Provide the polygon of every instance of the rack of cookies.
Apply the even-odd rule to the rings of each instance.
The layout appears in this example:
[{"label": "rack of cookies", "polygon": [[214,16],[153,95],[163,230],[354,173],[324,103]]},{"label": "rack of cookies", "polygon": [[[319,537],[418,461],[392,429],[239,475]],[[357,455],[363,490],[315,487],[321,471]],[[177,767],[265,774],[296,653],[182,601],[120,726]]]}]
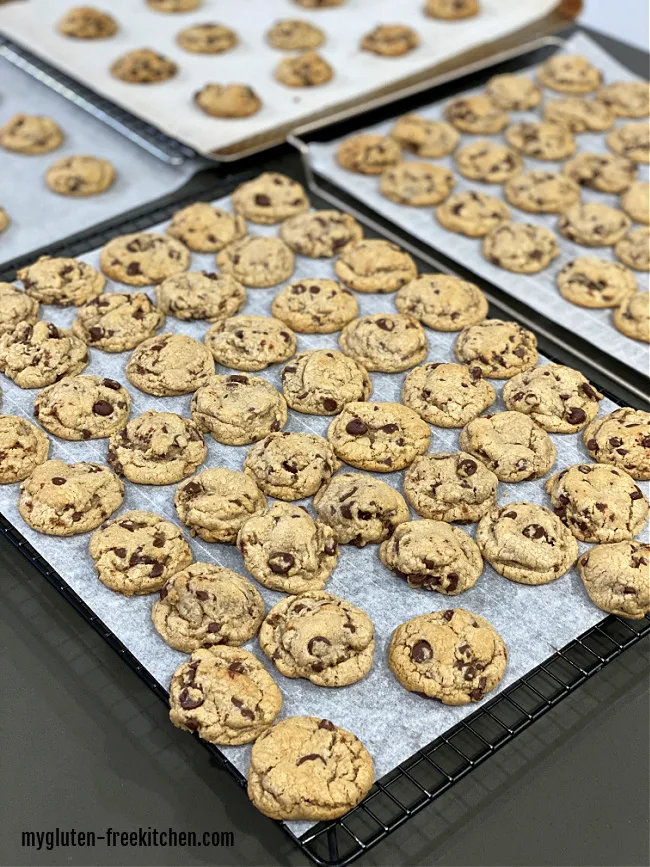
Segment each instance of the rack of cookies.
[{"label": "rack of cookies", "polygon": [[90,234],[72,253],[63,245],[17,272],[17,283],[0,283],[0,353],[5,415],[0,418],[0,500],[4,533],[25,552],[162,698],[169,701],[171,723],[195,734],[243,786],[260,812],[278,820],[315,863],[349,864],[650,629],[647,544],[650,414],[608,398],[576,368],[548,359],[531,330],[508,318],[469,280],[434,272],[390,240],[371,236],[353,215],[325,208],[294,178],[271,170],[237,185],[226,198],[182,201],[103,234]]}]

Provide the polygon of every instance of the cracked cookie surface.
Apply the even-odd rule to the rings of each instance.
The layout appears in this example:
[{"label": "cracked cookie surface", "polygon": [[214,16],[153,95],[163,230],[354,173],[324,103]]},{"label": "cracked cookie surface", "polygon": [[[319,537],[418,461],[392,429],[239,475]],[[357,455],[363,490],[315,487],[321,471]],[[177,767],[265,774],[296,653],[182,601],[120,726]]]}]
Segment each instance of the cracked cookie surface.
[{"label": "cracked cookie surface", "polygon": [[10,151],[29,155],[44,154],[57,148],[63,142],[64,134],[54,120],[48,117],[18,113],[9,119],[0,129],[0,147]]},{"label": "cracked cookie surface", "polygon": [[459,441],[461,448],[479,458],[497,477],[501,482],[518,482],[543,477],[551,469],[556,457],[556,450],[548,434],[528,416],[515,412],[501,412],[495,414],[473,419],[461,431]]},{"label": "cracked cookie surface", "polygon": [[292,276],[295,265],[294,253],[280,238],[247,235],[227,246],[217,254],[217,265],[221,271],[232,276],[246,286],[256,288],[268,288],[283,282]]},{"label": "cracked cookie surface", "polygon": [[650,545],[633,541],[624,541],[616,543],[595,546],[578,560],[578,570],[588,595],[597,607],[604,611],[624,618],[639,619],[645,616],[650,610]]},{"label": "cracked cookie surface", "polygon": [[347,403],[367,400],[372,391],[372,384],[365,367],[353,359],[335,350],[313,350],[296,355],[284,369],[281,374],[284,397],[291,408],[303,413],[318,415],[333,415],[339,413]]},{"label": "cracked cookie surface", "polygon": [[453,194],[441,205],[435,211],[436,217],[442,226],[450,231],[466,235],[470,237],[482,237],[499,225],[511,219],[510,211],[507,205],[501,199],[471,190]]},{"label": "cracked cookie surface", "polygon": [[89,6],[81,6],[69,9],[58,22],[57,27],[61,34],[74,38],[88,40],[109,38],[117,32],[118,26],[114,18],[107,13]]},{"label": "cracked cookie surface", "polygon": [[483,378],[480,368],[454,363],[442,363],[430,362],[412,370],[405,378],[402,390],[402,402],[415,411],[426,421],[436,426],[446,428],[455,428],[462,427],[493,404],[496,399],[496,392],[493,386]]},{"label": "cracked cookie surface", "polygon": [[195,104],[207,114],[213,117],[222,118],[239,118],[248,117],[258,112],[262,106],[262,102],[255,91],[247,84],[234,83],[223,85],[216,83],[208,83],[193,95]]},{"label": "cracked cookie surface", "polygon": [[274,22],[266,34],[266,40],[272,47],[286,51],[305,50],[319,47],[325,40],[325,35],[322,30],[307,21],[298,19],[281,19]]},{"label": "cracked cookie surface", "polygon": [[169,277],[156,287],[156,293],[158,305],[162,312],[185,321],[202,320],[213,322],[228,318],[240,310],[246,299],[246,292],[243,286],[230,275],[204,271],[190,271]]},{"label": "cracked cookie surface", "polygon": [[81,375],[66,378],[41,390],[34,401],[34,416],[47,431],[66,440],[85,440],[109,437],[126,423],[130,410],[130,397],[126,389],[117,381],[93,375]]},{"label": "cracked cookie surface", "polygon": [[0,336],[12,330],[17,326],[22,324],[26,325],[33,324],[37,321],[39,312],[39,302],[12,284],[0,282]]},{"label": "cracked cookie surface", "polygon": [[452,154],[460,140],[460,136],[457,130],[450,124],[444,121],[430,120],[415,114],[407,114],[398,119],[389,134],[403,149],[424,158],[437,158]]},{"label": "cracked cookie surface", "polygon": [[619,263],[588,256],[578,258],[570,262],[559,271],[556,280],[561,295],[569,301],[580,306],[590,308],[601,308],[616,307],[626,298],[636,292],[637,284],[635,277],[627,267]]},{"label": "cracked cookie surface", "polygon": [[170,396],[190,393],[206,383],[215,371],[213,359],[208,348],[187,335],[166,333],[149,338],[138,345],[132,353],[126,366],[126,375],[130,382],[142,391],[155,396]]},{"label": "cracked cookie surface", "polygon": [[106,282],[104,276],[87,263],[70,258],[57,258],[43,256],[30,266],[18,270],[17,277],[23,284],[28,295],[42,303],[64,307],[72,305],[78,306],[84,304],[100,295],[103,291]]},{"label": "cracked cookie surface", "polygon": [[586,57],[579,55],[558,54],[553,56],[542,65],[537,76],[538,80],[543,86],[555,91],[573,94],[581,94],[593,91],[600,87],[602,80],[602,74]]},{"label": "cracked cookie surface", "polygon": [[407,161],[385,171],[381,176],[379,187],[380,192],[389,199],[399,204],[414,207],[424,207],[436,205],[448,197],[455,184],[455,179],[453,173],[444,167],[424,162]]},{"label": "cracked cookie surface", "polygon": [[598,462],[616,466],[626,471],[633,479],[650,480],[650,412],[630,407],[623,407],[591,422],[585,430],[583,435],[585,445],[591,456]]},{"label": "cracked cookie surface", "polygon": [[218,252],[230,243],[245,236],[247,232],[247,227],[243,218],[205,202],[197,202],[175,212],[165,232],[183,243],[190,249],[199,252]]},{"label": "cracked cookie surface", "polygon": [[650,294],[646,291],[639,291],[624,299],[622,303],[613,311],[613,321],[616,328],[625,335],[634,339],[650,343]]},{"label": "cracked cookie surface", "polygon": [[221,365],[239,370],[252,371],[260,371],[271,365],[285,361],[292,357],[296,350],[297,342],[295,334],[281,320],[271,317],[252,315],[240,315],[216,322],[209,330],[204,339],[207,347],[216,361]]},{"label": "cracked cookie surface", "polygon": [[488,183],[501,183],[521,171],[523,162],[518,153],[513,149],[499,143],[488,140],[481,140],[467,144],[455,152],[456,165],[460,173],[467,178]]},{"label": "cracked cookie surface", "polygon": [[340,330],[359,314],[359,304],[351,291],[336,281],[322,278],[292,281],[276,294],[272,302],[271,311],[274,317],[282,321],[292,329],[300,333],[332,333]]},{"label": "cracked cookie surface", "polygon": [[545,121],[561,123],[567,126],[573,133],[592,132],[600,132],[610,129],[614,123],[614,115],[605,104],[597,99],[585,99],[578,97],[567,97],[567,98],[549,100],[544,106],[543,117]]},{"label": "cracked cookie surface", "polygon": [[187,247],[175,238],[152,232],[137,232],[113,238],[102,250],[100,256],[100,267],[104,274],[117,281],[137,286],[145,286],[159,283],[168,277],[185,270],[189,267],[191,256]]},{"label": "cracked cookie surface", "polygon": [[42,431],[30,422],[18,416],[10,415],[0,415],[0,484],[8,484],[24,480],[32,473],[37,466],[47,460],[49,449],[49,439]]},{"label": "cracked cookie surface", "polygon": [[277,66],[274,73],[276,80],[287,86],[296,88],[320,86],[330,81],[334,74],[334,70],[326,60],[316,51],[310,50],[295,56],[288,55]]},{"label": "cracked cookie surface", "polygon": [[426,454],[416,459],[405,474],[403,489],[407,500],[420,516],[434,520],[465,523],[477,521],[496,505],[496,496],[498,480],[495,474],[482,463],[466,452],[457,452]]},{"label": "cracked cookie surface", "polygon": [[108,160],[89,155],[74,155],[61,158],[53,163],[46,171],[45,180],[48,187],[56,194],[73,197],[86,197],[100,194],[112,186],[116,177],[115,167]]},{"label": "cracked cookie surface", "polygon": [[644,271],[650,271],[650,227],[642,226],[630,230],[627,234],[616,243],[615,248],[615,254],[620,261],[625,265],[635,270]]},{"label": "cracked cookie surface", "polygon": [[650,129],[647,122],[641,123],[628,123],[618,127],[607,136],[606,143],[612,151],[637,163],[645,163],[650,162]]},{"label": "cracked cookie surface", "polygon": [[234,210],[245,219],[255,223],[268,225],[278,223],[309,209],[309,202],[304,187],[298,182],[278,172],[266,172],[251,180],[240,184],[233,193],[231,199]]},{"label": "cracked cookie surface", "polygon": [[166,81],[177,74],[178,68],[177,64],[163,55],[149,48],[143,48],[131,51],[117,58],[110,67],[111,74],[116,78],[129,83],[149,84]]},{"label": "cracked cookie surface", "polygon": [[233,48],[238,42],[237,33],[230,28],[218,23],[205,23],[192,25],[180,31],[177,36],[177,42],[184,50],[198,54],[220,54]]},{"label": "cracked cookie surface", "polygon": [[540,160],[556,161],[564,159],[572,154],[576,148],[576,142],[570,130],[564,125],[550,122],[522,121],[509,126],[505,134],[506,141],[517,150],[527,156]]},{"label": "cracked cookie surface", "polygon": [[487,298],[475,284],[457,277],[443,274],[427,274],[414,279],[399,290],[395,298],[396,307],[400,313],[410,314],[427,326],[436,331],[459,331],[467,326],[475,324],[486,318],[488,310]]},{"label": "cracked cookie surface", "polygon": [[361,134],[343,141],[337,151],[336,157],[338,162],[343,168],[354,172],[373,175],[380,174],[401,162],[402,158],[400,147],[394,139],[383,135]]},{"label": "cracked cookie surface", "polygon": [[623,193],[620,198],[620,204],[625,213],[635,221],[646,224],[650,223],[650,183],[643,181],[635,181]]},{"label": "cracked cookie surface", "polygon": [[80,307],[71,329],[73,334],[89,346],[108,352],[120,352],[134,348],[143,341],[153,336],[162,323],[164,318],[160,310],[144,292],[134,292],[124,293],[113,292],[102,294]]},{"label": "cracked cookie surface", "polygon": [[484,238],[482,246],[483,255],[490,263],[515,273],[531,274],[536,273],[546,268],[560,252],[554,233],[545,227],[534,224],[508,222],[493,229]]},{"label": "cracked cookie surface", "polygon": [[241,472],[223,468],[206,469],[179,486],[174,497],[174,504],[180,520],[189,528],[192,536],[196,535],[208,542],[221,542],[235,544],[238,532],[249,517],[262,513],[267,507],[266,498],[251,478]]},{"label": "cracked cookie surface", "polygon": [[283,396],[268,382],[262,378],[239,374],[226,375],[216,375],[194,393],[191,403],[191,415],[200,430],[210,433],[216,441],[229,445],[245,445],[259,440],[271,433],[281,430],[287,422],[287,406]]},{"label": "cracked cookie surface", "polygon": [[285,220],[280,227],[279,236],[290,248],[295,253],[313,258],[332,258],[350,243],[359,240],[363,237],[363,228],[351,215],[335,210],[319,210],[298,214]]},{"label": "cracked cookie surface", "polygon": [[410,314],[379,313],[355,319],[344,327],[339,338],[339,344],[342,351],[362,364],[368,371],[399,372],[411,368],[425,359],[428,351],[428,340],[422,325]]},{"label": "cracked cookie surface", "polygon": [[264,493],[277,499],[293,501],[314,495],[326,483],[339,468],[340,464],[330,443],[319,435],[295,432],[280,432],[268,436],[250,449],[244,462],[244,471]]},{"label": "cracked cookie surface", "polygon": [[524,370],[533,367],[538,361],[537,340],[535,334],[516,323],[495,319],[490,319],[464,329],[457,338],[454,348],[455,356],[470,367],[478,367],[486,377],[499,379],[509,379]]},{"label": "cracked cookie surface", "polygon": [[416,31],[406,25],[396,24],[383,24],[378,26],[363,37],[360,43],[360,49],[382,56],[401,56],[415,49],[421,43]]},{"label": "cracked cookie surface", "polygon": [[479,94],[472,96],[461,96],[448,103],[444,110],[444,117],[459,131],[472,134],[496,134],[502,131],[509,123],[509,115],[486,94]]},{"label": "cracked cookie surface", "polygon": [[59,381],[65,377],[79,373],[87,366],[89,358],[87,346],[69,332],[58,328],[51,323],[40,320],[33,324],[25,322],[18,325],[10,331],[0,335],[0,370],[22,388],[40,388]]},{"label": "cracked cookie surface", "polygon": [[350,244],[342,250],[335,264],[335,272],[342,282],[351,289],[364,293],[392,293],[417,276],[417,269],[413,258],[396,244],[382,239],[364,239]]},{"label": "cracked cookie surface", "polygon": [[542,92],[535,82],[526,76],[509,73],[492,76],[488,81],[486,89],[488,95],[503,109],[511,111],[522,111],[534,108],[542,101],[543,96]]},{"label": "cracked cookie surface", "polygon": [[610,154],[602,154],[583,152],[565,163],[562,170],[564,174],[580,185],[602,192],[613,193],[620,193],[628,188],[636,176],[637,168],[633,162],[623,157]]},{"label": "cracked cookie surface", "polygon": [[635,118],[648,116],[650,112],[650,89],[647,82],[629,81],[619,81],[601,88],[596,95],[597,99],[602,102],[618,117]]},{"label": "cracked cookie surface", "polygon": [[505,195],[510,204],[531,213],[560,213],[580,200],[580,189],[577,183],[571,178],[558,173],[541,170],[535,170],[514,176],[504,186]]}]

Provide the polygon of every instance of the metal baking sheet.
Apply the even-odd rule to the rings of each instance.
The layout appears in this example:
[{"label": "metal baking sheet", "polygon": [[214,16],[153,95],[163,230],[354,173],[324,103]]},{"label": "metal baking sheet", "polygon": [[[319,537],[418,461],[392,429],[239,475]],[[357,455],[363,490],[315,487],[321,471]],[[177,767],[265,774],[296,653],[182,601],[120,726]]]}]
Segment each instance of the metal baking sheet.
[{"label": "metal baking sheet", "polygon": [[[416,615],[454,605],[479,613],[493,623],[508,644],[509,664],[500,686],[484,700],[511,684],[573,638],[602,620],[604,614],[591,603],[574,569],[553,584],[537,587],[515,584],[497,575],[488,565],[476,586],[466,593],[453,598],[410,588],[381,564],[376,545],[361,549],[342,545],[340,560],[326,588],[368,611],[375,624],[377,644],[374,665],[366,679],[343,689],[321,689],[306,681],[285,679],[273,669],[255,640],[246,645],[267,665],[284,693],[282,716],[315,713],[357,733],[372,753],[379,778],[475,710],[475,706],[450,707],[409,694],[397,682],[387,667],[386,654],[391,632],[400,623]],[[17,512],[18,484],[0,487],[0,510],[165,689],[174,670],[187,657],[167,646],[150,624],[150,610],[155,597],[125,598],[108,590],[97,579],[87,551],[88,535],[59,539],[41,535],[26,525]],[[91,362],[86,371],[112,377],[127,385],[133,399],[132,418],[147,409],[163,409],[189,415],[190,396],[160,399],[142,393],[129,384],[124,373],[128,352],[117,355],[91,350]],[[135,508],[151,509],[178,523],[173,507],[174,485],[159,488],[125,483],[126,495],[121,511]],[[68,461],[105,461],[106,441],[68,442],[51,437],[51,456]],[[245,574],[241,557],[235,546],[210,544],[194,538],[191,543],[195,559],[220,564]],[[525,500],[550,505],[541,481],[499,485],[499,503]],[[551,435],[559,452],[554,471],[589,458],[579,434],[566,436]],[[21,390],[3,376],[4,412],[31,417],[35,391]],[[203,468],[213,465],[241,469],[248,447],[225,447],[206,437],[209,453]],[[398,401],[405,374],[372,374],[374,401]],[[333,261],[297,257],[294,278],[333,277]],[[286,429],[325,435],[331,419],[290,412]],[[427,331],[430,345],[428,360],[453,360],[454,334]],[[269,315],[276,289],[249,289],[244,312]],[[361,315],[395,309],[391,295],[358,295]],[[458,450],[458,431],[432,428],[431,451]],[[183,323],[168,316],[163,329],[202,338],[209,326],[205,323]],[[298,335],[298,350],[337,347],[335,335]],[[250,747],[223,747],[223,752],[244,775],[247,770]],[[42,316],[60,325],[70,326],[76,311],[45,307]],[[214,257],[209,254],[193,254],[191,269],[214,269]],[[259,374],[280,388],[279,364]],[[282,594],[260,588],[268,609]],[[403,473],[381,475],[382,479],[399,488]],[[249,227],[254,234],[274,235],[276,227]],[[79,257],[97,267],[100,250]],[[289,823],[295,834],[302,834],[312,823]],[[603,415],[616,407],[607,398],[600,406]],[[125,290],[123,285],[109,283],[107,291]],[[215,203],[229,209],[228,198]]]}]

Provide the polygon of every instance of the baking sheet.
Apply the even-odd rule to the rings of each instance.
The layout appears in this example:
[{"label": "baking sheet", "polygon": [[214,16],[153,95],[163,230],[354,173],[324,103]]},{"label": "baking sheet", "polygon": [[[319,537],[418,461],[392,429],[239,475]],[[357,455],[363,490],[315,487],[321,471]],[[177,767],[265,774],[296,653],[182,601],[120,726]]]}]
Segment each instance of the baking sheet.
[{"label": "baking sheet", "polygon": [[[56,242],[127,211],[155,200],[178,189],[205,163],[201,160],[189,161],[178,167],[166,165],[29,75],[0,57],[0,127],[16,113],[52,116],[65,134],[64,142],[55,150],[43,155],[25,155],[0,148],[0,204],[9,214],[11,222],[7,230],[0,235],[0,263],[8,262],[31,251]],[[44,177],[47,168],[58,159],[73,154],[90,154],[108,159],[115,166],[117,177],[111,188],[102,194],[85,198],[76,198],[57,195],[47,187]]]},{"label": "baking sheet", "polygon": [[[70,0],[32,0],[0,6],[0,29],[27,48],[106,97],[201,152],[225,148],[336,105],[340,105],[425,70],[471,48],[506,35],[544,16],[557,5],[557,0],[483,0],[481,16],[457,22],[436,21],[423,15],[423,0],[409,0],[398,5],[392,0],[347,0],[344,6],[313,11],[304,9],[287,0],[241,0],[229,3],[205,0],[196,11],[184,14],[160,14],[148,9],[143,0],[114,0],[106,6],[119,22],[121,28],[113,38],[88,42],[66,38],[56,30],[56,22],[70,5]],[[277,82],[272,74],[283,53],[268,46],[263,35],[274,20],[286,17],[308,19],[327,33],[326,43],[319,49],[334,68],[336,74],[330,83],[314,88],[289,88]],[[191,96],[207,82],[251,84],[264,102],[261,111],[249,118],[225,120],[209,117],[193,105]],[[146,86],[121,82],[110,75],[109,66],[121,54],[140,47],[152,47],[179,64],[179,74],[167,82]],[[213,20],[232,27],[241,37],[238,47],[221,55],[195,55],[182,50],[175,41],[176,33],[186,26]],[[380,57],[358,50],[361,37],[381,22],[410,24],[421,36],[421,46],[400,58]]]},{"label": "baking sheet", "polygon": [[[343,689],[323,689],[303,680],[284,679],[263,655],[256,639],[246,645],[265,663],[284,693],[282,716],[309,714],[325,717],[358,734],[373,756],[378,779],[476,709],[474,705],[450,707],[407,693],[391,674],[385,660],[391,633],[397,625],[418,614],[454,606],[467,608],[487,618],[503,636],[510,652],[507,670],[496,692],[508,686],[569,641],[605,617],[590,601],[575,569],[550,585],[536,587],[517,584],[500,577],[488,565],[474,588],[456,598],[410,588],[380,563],[377,545],[361,549],[341,545],[341,558],[325,589],[364,608],[376,624],[376,654],[372,670],[364,680]],[[165,689],[173,672],[186,656],[168,647],[151,626],[150,612],[155,596],[126,598],[110,591],[97,580],[87,549],[89,535],[57,539],[36,533],[17,514],[18,485],[0,486],[0,510],[128,648]],[[91,349],[91,362],[85,372],[112,377],[127,385],[133,401],[132,418],[147,409],[169,410],[188,416],[191,395],[162,399],[143,394],[127,382],[124,369],[130,353],[110,354]],[[135,508],[152,510],[179,524],[172,504],[176,485],[159,487],[135,485],[125,481],[126,497],[120,512]],[[51,437],[51,459],[105,461],[106,441],[68,442]],[[245,574],[241,556],[234,546],[191,540],[195,561],[215,562]],[[550,505],[541,481],[499,485],[499,503],[523,500]],[[209,453],[203,468],[218,465],[241,470],[248,447],[223,446],[206,436]],[[559,452],[554,471],[589,458],[580,435],[551,435]],[[4,412],[30,416],[36,391],[21,390],[3,375]],[[404,374],[372,374],[374,401],[399,401]],[[286,429],[325,435],[331,418],[303,415],[290,410]],[[294,278],[334,277],[332,260],[313,260],[297,256]],[[451,361],[455,335],[427,330],[430,346],[428,360]],[[248,289],[244,312],[268,315],[276,289]],[[385,295],[358,295],[361,315],[394,310],[393,297]],[[430,451],[458,450],[458,431],[433,428]],[[335,335],[298,335],[298,351],[338,347]],[[205,323],[185,323],[168,316],[163,330],[185,333],[201,340],[209,326]],[[44,307],[42,317],[69,328],[76,310]],[[250,747],[222,747],[225,754],[246,775]],[[214,256],[193,253],[191,270],[214,269]],[[259,374],[281,389],[279,364]],[[268,608],[284,595],[258,586]],[[380,475],[388,483],[400,488],[403,472]],[[97,267],[100,250],[79,257]],[[255,234],[274,235],[275,227],[250,227]],[[610,400],[601,401],[601,415],[616,408]],[[290,823],[297,834],[306,830],[312,823]],[[107,291],[124,291],[125,286],[109,282]],[[228,198],[215,203],[230,208]]]},{"label": "baking sheet", "polygon": [[[648,345],[624,336],[614,327],[610,309],[593,310],[579,307],[562,298],[555,284],[556,275],[566,263],[579,256],[592,256],[615,261],[612,247],[590,248],[572,243],[556,232],[561,252],[548,268],[535,275],[514,274],[492,264],[481,255],[481,239],[472,239],[445,229],[436,219],[432,208],[414,208],[396,204],[379,193],[379,178],[348,172],[336,162],[336,151],[343,138],[325,144],[313,142],[309,145],[310,159],[314,170],[335,183],[420,240],[441,251],[518,299],[638,371],[647,374],[649,367]],[[603,70],[606,82],[639,79],[585,35],[577,34],[566,42],[566,52],[584,54]],[[457,181],[454,192],[475,189],[505,200],[502,185],[469,181],[458,173],[452,156],[434,161],[453,170]],[[527,213],[509,204],[515,221],[535,223],[556,231],[557,215]],[[610,152],[605,143],[605,134],[578,134],[578,151]],[[597,201],[618,207],[618,197],[583,188],[583,201]],[[562,164],[524,157],[525,169],[559,170]],[[416,110],[425,118],[440,119],[447,100]],[[395,122],[395,118],[362,130],[386,134]],[[513,122],[525,119],[539,120],[539,112],[510,112]],[[634,271],[640,289],[648,290],[648,273]],[[504,136],[462,136],[461,146],[479,138],[488,138],[505,142]],[[638,179],[648,180],[650,166],[639,164]],[[549,98],[562,96],[545,91]],[[405,159],[419,159],[406,153]],[[468,92],[481,92],[483,87]]]}]

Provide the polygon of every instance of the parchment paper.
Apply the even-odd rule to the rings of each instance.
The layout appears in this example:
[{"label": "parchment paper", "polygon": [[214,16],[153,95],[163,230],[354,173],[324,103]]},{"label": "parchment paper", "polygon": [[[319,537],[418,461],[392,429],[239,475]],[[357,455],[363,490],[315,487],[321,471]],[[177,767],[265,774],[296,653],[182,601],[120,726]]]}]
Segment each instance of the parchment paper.
[{"label": "parchment paper", "polygon": [[[0,127],[17,112],[50,116],[58,123],[65,135],[62,146],[44,155],[25,155],[0,148],[0,204],[10,216],[11,224],[0,236],[0,264],[48,244],[53,243],[167,194],[182,186],[203,164],[198,159],[177,167],[166,165],[26,73],[0,57]],[[88,154],[109,159],[115,167],[118,176],[111,188],[102,194],[85,198],[76,198],[57,195],[46,186],[44,175],[49,166],[62,157],[75,154]]]},{"label": "parchment paper", "polygon": [[[70,5],[69,0],[32,0],[12,3],[0,7],[0,29],[26,47],[106,97],[201,152],[223,148],[371,92],[412,75],[478,45],[494,40],[542,17],[556,6],[558,0],[483,0],[481,16],[458,22],[436,21],[423,15],[423,0],[410,0],[396,5],[395,0],[348,0],[344,6],[313,11],[304,9],[287,0],[240,0],[228,3],[205,0],[197,11],[184,14],[159,14],[146,7],[144,0],[114,0],[106,6],[121,24],[116,37],[88,42],[62,37],[55,24]],[[320,50],[336,71],[332,81],[319,87],[297,89],[283,86],[274,79],[273,72],[283,53],[268,46],[263,35],[274,20],[286,17],[308,19],[327,33],[327,40]],[[263,109],[248,119],[227,120],[211,118],[193,105],[192,95],[208,81],[220,83],[239,82],[252,85],[263,101]],[[151,85],[126,84],[110,76],[109,67],[118,56],[140,47],[152,47],[179,64],[179,74],[167,82]],[[227,24],[239,34],[240,44],[233,50],[220,55],[194,55],[179,48],[175,35],[187,25],[211,21]],[[421,36],[421,45],[414,51],[400,58],[378,57],[358,49],[360,38],[378,24],[394,22],[411,25]]]},{"label": "parchment paper", "polygon": [[[314,143],[309,146],[313,169],[331,180],[422,241],[441,251],[541,313],[639,371],[647,374],[649,366],[648,345],[622,335],[613,325],[611,309],[593,310],[579,307],[564,299],[556,288],[555,277],[563,266],[578,256],[593,256],[610,260],[615,260],[612,247],[587,248],[570,242],[556,231],[556,215],[527,213],[510,205],[514,220],[542,225],[556,232],[561,251],[550,266],[536,275],[515,274],[491,264],[481,255],[481,239],[473,239],[447,230],[437,221],[430,208],[414,208],[396,204],[379,193],[379,179],[349,172],[339,167],[335,157],[341,139],[324,144]],[[606,82],[638,79],[589,38],[579,33],[567,42],[566,52],[584,54],[603,71]],[[457,183],[454,192],[473,189],[504,199],[502,185],[472,182],[456,172]],[[577,152],[608,152],[604,134],[579,134]],[[598,201],[618,207],[618,197],[584,188],[583,201]],[[559,170],[562,164],[525,158],[525,169]],[[420,115],[433,119],[441,118],[444,105],[443,101],[417,110]],[[540,120],[540,109],[535,112],[511,112],[513,123],[522,119]],[[395,123],[393,119],[370,127],[367,131],[387,133]],[[634,272],[640,288],[647,291],[649,282],[647,273]],[[638,179],[648,180],[649,165],[639,165]],[[453,157],[434,161],[455,171]],[[479,137],[463,135],[459,147]],[[556,98],[561,95],[546,91],[547,97]],[[505,142],[504,136],[491,136],[492,139]],[[405,159],[417,159],[407,154]]]},{"label": "parchment paper", "polygon": [[[498,689],[506,687],[605,615],[590,602],[575,569],[550,585],[536,587],[519,585],[499,576],[488,566],[473,589],[455,598],[410,588],[381,564],[375,544],[362,549],[341,545],[341,558],[325,589],[364,608],[376,624],[376,654],[372,671],[362,681],[342,689],[327,689],[282,677],[267,660],[255,639],[247,645],[270,670],[284,693],[282,716],[318,714],[358,734],[375,759],[378,778],[476,709],[474,705],[453,708],[409,694],[397,682],[387,666],[386,655],[391,633],[398,624],[416,615],[457,605],[485,616],[503,636],[509,649],[509,665]],[[97,579],[87,550],[88,535],[59,539],[34,532],[17,513],[18,485],[0,486],[0,509],[166,689],[173,671],[187,657],[167,646],[151,626],[150,612],[155,596],[125,598],[107,589]],[[124,369],[129,353],[111,354],[91,350],[91,362],[85,372],[112,377],[127,385],[133,401],[132,418],[147,409],[167,410],[189,415],[190,396],[160,399],[141,393],[127,381]],[[137,508],[154,510],[179,524],[172,504],[176,485],[160,487],[126,484],[126,498],[120,511]],[[89,460],[105,462],[106,441],[68,442],[52,437],[50,457],[70,461]],[[207,543],[195,538],[191,543],[196,561],[215,562],[245,574],[241,556],[234,546]],[[550,506],[539,481],[499,485],[499,503],[526,500]],[[220,466],[241,469],[248,447],[225,447],[206,436],[210,454],[202,468]],[[551,435],[559,451],[555,471],[589,458],[579,435]],[[31,416],[35,391],[21,390],[3,375],[4,412]],[[372,374],[375,401],[398,401],[405,374]],[[334,277],[332,261],[297,257],[294,278]],[[455,335],[427,330],[430,346],[428,360],[451,361]],[[326,435],[330,419],[291,412],[286,429]],[[249,289],[244,312],[268,315],[276,289]],[[358,295],[360,315],[395,310],[391,296]],[[458,451],[458,431],[433,428],[430,451]],[[186,333],[200,340],[208,329],[207,323],[185,323],[168,316],[163,330]],[[338,347],[336,335],[298,335],[298,350]],[[75,317],[74,309],[46,308],[41,316],[68,327]],[[225,753],[245,775],[248,765],[249,747],[223,748]],[[191,270],[214,269],[214,256],[194,254]],[[259,374],[281,389],[279,364]],[[268,608],[283,596],[279,593],[259,587]],[[388,483],[401,488],[403,472],[380,475]],[[250,227],[255,234],[273,235],[276,227]],[[79,257],[97,267],[99,250]],[[603,415],[616,407],[606,399],[600,404]],[[294,830],[301,834],[311,823],[293,823]],[[107,291],[124,291],[125,286],[114,284]],[[229,208],[227,198],[216,204]]]}]

